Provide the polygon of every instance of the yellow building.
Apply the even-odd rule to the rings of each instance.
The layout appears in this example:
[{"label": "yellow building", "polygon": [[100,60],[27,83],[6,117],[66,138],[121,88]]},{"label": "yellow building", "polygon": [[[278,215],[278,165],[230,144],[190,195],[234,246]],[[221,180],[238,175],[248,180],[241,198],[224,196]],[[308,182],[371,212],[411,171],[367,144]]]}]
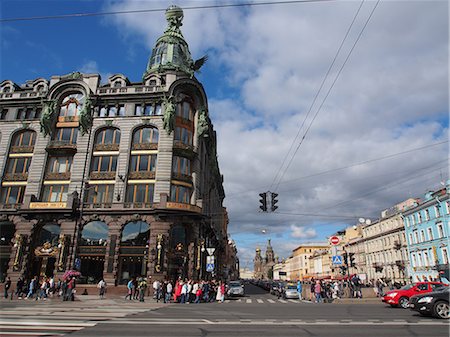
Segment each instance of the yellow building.
[{"label": "yellow building", "polygon": [[291,259],[289,259],[289,263],[290,277],[291,280],[301,280],[310,278],[311,276],[310,258],[316,251],[329,249],[329,244],[326,242],[320,242],[318,243],[304,243],[299,246],[293,250],[293,254]]}]

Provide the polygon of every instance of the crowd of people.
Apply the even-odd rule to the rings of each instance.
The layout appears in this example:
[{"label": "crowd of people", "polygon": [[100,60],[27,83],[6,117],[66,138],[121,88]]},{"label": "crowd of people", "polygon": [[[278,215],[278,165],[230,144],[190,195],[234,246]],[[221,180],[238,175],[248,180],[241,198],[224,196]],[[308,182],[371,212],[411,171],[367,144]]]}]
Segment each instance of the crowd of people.
[{"label": "crowd of people", "polygon": [[[172,303],[192,303],[211,302],[216,301],[220,303],[224,303],[226,291],[226,287],[225,282],[213,280],[209,281],[201,280],[192,280],[179,278],[177,281],[166,280],[162,281],[156,280],[152,282],[153,296],[157,302]],[[147,285],[145,278],[132,278],[127,284],[127,293],[124,299],[144,301],[144,296]]]},{"label": "crowd of people", "polygon": [[58,297],[65,301],[73,301],[76,291],[76,282],[75,277],[69,277],[62,280],[58,278],[57,282],[53,277],[45,277],[39,278],[36,276],[28,280],[21,277],[17,280],[15,291],[9,292],[11,285],[11,281],[9,277],[6,280],[4,288],[4,297],[6,298],[11,297],[11,300],[14,295],[19,299],[24,299],[45,300],[50,297]]}]

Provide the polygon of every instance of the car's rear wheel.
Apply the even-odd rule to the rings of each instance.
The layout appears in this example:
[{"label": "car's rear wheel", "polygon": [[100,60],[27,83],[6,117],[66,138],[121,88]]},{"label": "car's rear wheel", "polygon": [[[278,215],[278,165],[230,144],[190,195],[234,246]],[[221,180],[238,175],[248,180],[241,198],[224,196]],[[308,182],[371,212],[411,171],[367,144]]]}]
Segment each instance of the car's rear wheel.
[{"label": "car's rear wheel", "polygon": [[435,303],[433,312],[435,317],[437,317],[443,319],[449,319],[450,315],[449,314],[449,303],[447,303],[443,301],[439,301]]},{"label": "car's rear wheel", "polygon": [[404,309],[407,309],[408,308],[409,300],[407,297],[401,297],[398,302],[399,306]]}]

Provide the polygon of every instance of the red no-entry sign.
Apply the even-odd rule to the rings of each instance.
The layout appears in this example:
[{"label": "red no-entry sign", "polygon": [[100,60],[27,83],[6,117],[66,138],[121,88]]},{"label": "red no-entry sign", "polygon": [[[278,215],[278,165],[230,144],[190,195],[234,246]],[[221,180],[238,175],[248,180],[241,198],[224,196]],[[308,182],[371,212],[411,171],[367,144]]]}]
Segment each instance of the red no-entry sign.
[{"label": "red no-entry sign", "polygon": [[340,240],[339,237],[335,236],[330,237],[330,240],[329,240],[332,245],[336,245],[339,244]]}]

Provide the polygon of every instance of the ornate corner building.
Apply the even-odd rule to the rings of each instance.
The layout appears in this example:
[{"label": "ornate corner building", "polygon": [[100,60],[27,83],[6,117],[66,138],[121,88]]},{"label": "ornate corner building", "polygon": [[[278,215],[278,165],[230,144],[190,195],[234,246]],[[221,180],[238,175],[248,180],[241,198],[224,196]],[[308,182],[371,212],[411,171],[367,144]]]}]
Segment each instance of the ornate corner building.
[{"label": "ornate corner building", "polygon": [[[80,282],[94,283],[103,277],[110,284],[124,284],[133,276],[152,276],[158,278],[190,277],[194,278],[229,277],[226,272],[237,268],[226,265],[236,260],[236,249],[230,249],[227,234],[228,216],[223,204],[224,197],[223,178],[218,167],[216,135],[209,116],[207,98],[203,87],[194,75],[207,58],[193,61],[181,31],[183,12],[179,7],[171,6],[166,12],[168,27],[156,43],[141,82],[133,83],[120,73],[109,77],[107,84],[101,84],[99,75],[75,73],[64,76],[52,76],[50,81],[40,78],[20,86],[8,80],[0,82],[0,166],[1,170],[0,217],[1,234],[0,257],[1,277],[10,276],[13,280],[21,276],[29,278],[36,275],[60,277],[64,271],[75,268],[81,271]],[[206,250],[210,247],[215,248],[213,270],[206,271]]]}]

